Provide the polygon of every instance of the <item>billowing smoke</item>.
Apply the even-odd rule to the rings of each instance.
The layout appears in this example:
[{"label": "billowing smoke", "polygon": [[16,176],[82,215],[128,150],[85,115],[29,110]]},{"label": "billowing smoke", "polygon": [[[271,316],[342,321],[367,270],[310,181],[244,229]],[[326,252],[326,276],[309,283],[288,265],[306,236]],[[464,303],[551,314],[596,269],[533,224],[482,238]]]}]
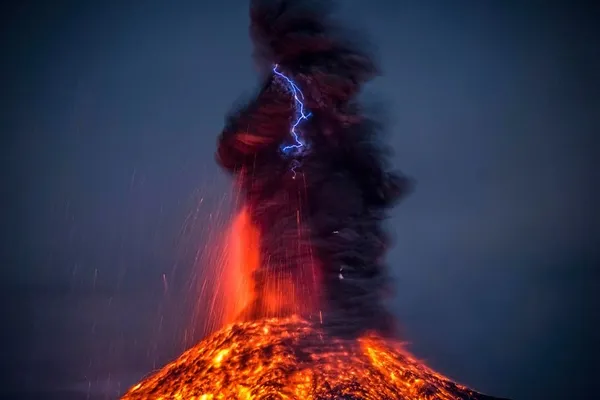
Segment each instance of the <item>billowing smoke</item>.
[{"label": "billowing smoke", "polygon": [[375,330],[382,334],[393,334],[395,324],[383,304],[390,280],[383,260],[389,241],[382,225],[388,210],[409,191],[409,180],[399,174],[390,172],[386,157],[387,151],[380,138],[382,124],[366,112],[358,97],[364,84],[378,75],[379,69],[367,49],[349,33],[337,26],[332,17],[332,3],[328,1],[257,0],[252,3],[250,33],[254,42],[256,62],[264,76],[260,89],[253,99],[232,112],[219,139],[217,157],[222,166],[236,176],[242,191],[247,212],[260,233],[260,266],[253,272],[254,298],[240,318],[246,319],[299,314],[309,319],[322,321],[324,328],[337,335],[352,336]]}]

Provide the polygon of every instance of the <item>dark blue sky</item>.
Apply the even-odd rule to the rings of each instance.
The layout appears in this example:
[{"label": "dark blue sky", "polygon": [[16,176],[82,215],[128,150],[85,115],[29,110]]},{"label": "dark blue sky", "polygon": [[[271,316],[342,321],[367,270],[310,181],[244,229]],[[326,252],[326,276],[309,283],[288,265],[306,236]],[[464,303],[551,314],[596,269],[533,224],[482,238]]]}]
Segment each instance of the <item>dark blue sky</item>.
[{"label": "dark blue sky", "polygon": [[[111,398],[191,343],[184,330],[192,328],[190,292],[186,288],[202,265],[193,265],[194,254],[206,245],[210,228],[225,223],[228,208],[221,206],[230,184],[213,160],[216,136],[232,103],[256,84],[247,31],[247,1],[223,1],[24,2],[3,10],[2,43],[2,327],[3,391],[44,399]],[[598,227],[593,221],[592,183],[599,178],[593,167],[592,132],[597,133],[600,119],[599,48],[592,23],[598,14],[578,6],[502,1],[352,1],[345,2],[343,17],[370,36],[378,46],[385,75],[368,88],[390,104],[390,141],[396,152],[394,163],[418,181],[415,193],[395,211],[389,225],[397,241],[388,259],[397,279],[397,296],[391,303],[413,352],[439,371],[480,390],[517,399],[587,399],[597,347],[592,340],[599,323],[594,293],[600,289],[597,261]],[[163,273],[170,287],[164,291]]]}]

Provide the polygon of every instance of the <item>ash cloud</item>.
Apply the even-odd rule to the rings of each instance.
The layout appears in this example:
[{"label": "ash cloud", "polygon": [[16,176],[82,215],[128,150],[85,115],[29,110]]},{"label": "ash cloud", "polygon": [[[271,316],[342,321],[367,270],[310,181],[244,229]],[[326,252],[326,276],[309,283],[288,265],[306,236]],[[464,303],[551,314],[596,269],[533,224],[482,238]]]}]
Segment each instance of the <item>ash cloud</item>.
[{"label": "ash cloud", "polygon": [[[334,4],[328,1],[254,1],[251,5],[250,34],[255,45],[254,57],[264,77],[260,90],[254,99],[235,109],[227,119],[225,128],[219,138],[217,157],[219,163],[239,179],[252,220],[261,233],[261,266],[254,274],[256,299],[242,315],[249,319],[298,313],[314,319],[318,313],[326,328],[336,335],[354,336],[369,330],[392,335],[395,330],[393,319],[383,305],[390,281],[384,261],[389,239],[383,226],[388,210],[410,191],[411,181],[402,174],[390,171],[386,156],[389,152],[382,140],[383,120],[357,99],[364,85],[379,74],[379,68],[367,45],[351,32],[340,27],[333,18]],[[294,100],[282,79],[270,71],[273,65],[290,77],[302,91],[304,104],[312,116],[300,126],[304,147],[290,154],[280,151],[289,142],[294,113]],[[293,304],[269,311],[265,301],[274,286],[281,290],[281,281],[291,282],[297,299]],[[309,269],[317,266],[316,276]]]}]

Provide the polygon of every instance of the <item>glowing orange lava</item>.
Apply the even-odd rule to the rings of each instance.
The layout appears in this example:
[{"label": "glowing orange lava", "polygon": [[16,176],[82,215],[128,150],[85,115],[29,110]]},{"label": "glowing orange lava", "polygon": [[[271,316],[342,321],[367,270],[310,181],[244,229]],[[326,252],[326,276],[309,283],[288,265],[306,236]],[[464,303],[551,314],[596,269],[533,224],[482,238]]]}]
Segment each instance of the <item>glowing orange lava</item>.
[{"label": "glowing orange lava", "polygon": [[206,338],[161,370],[130,389],[124,396],[122,400],[217,400],[248,400],[255,399],[284,400],[332,400],[339,399],[360,400],[483,399],[480,395],[463,386],[456,384],[425,366],[407,353],[396,343],[385,341],[375,336],[369,336],[356,340],[345,340],[326,336],[319,328],[298,318],[292,317],[233,324]]},{"label": "glowing orange lava", "polygon": [[248,213],[244,207],[239,213],[233,221],[228,233],[226,244],[229,248],[225,262],[224,280],[225,284],[222,300],[224,306],[223,323],[228,324],[234,322],[236,318],[240,313],[250,302],[254,297],[254,290],[252,282],[252,273],[258,268],[260,261],[259,243],[260,237],[259,231],[253,226]]}]

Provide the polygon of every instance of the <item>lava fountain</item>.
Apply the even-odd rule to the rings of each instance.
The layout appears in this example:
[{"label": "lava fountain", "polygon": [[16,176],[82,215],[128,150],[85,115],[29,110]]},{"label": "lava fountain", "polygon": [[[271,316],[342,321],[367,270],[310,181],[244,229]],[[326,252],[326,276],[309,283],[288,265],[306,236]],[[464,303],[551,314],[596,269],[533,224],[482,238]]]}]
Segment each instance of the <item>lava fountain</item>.
[{"label": "lava fountain", "polygon": [[258,268],[260,260],[259,248],[260,234],[251,221],[247,210],[243,208],[234,219],[228,233],[225,244],[229,249],[228,255],[224,260],[225,271],[222,277],[225,287],[219,299],[223,305],[223,324],[227,325],[234,322],[242,310],[246,308],[254,298],[254,294],[252,282],[252,275]]},{"label": "lava fountain", "polygon": [[122,400],[260,400],[344,400],[491,399],[436,373],[406,352],[397,340],[395,322],[384,305],[390,281],[384,261],[390,240],[382,226],[387,211],[410,191],[410,180],[387,169],[385,151],[377,137],[382,125],[357,101],[362,86],[379,72],[371,56],[332,21],[330,1],[274,0],[253,0],[250,33],[255,45],[255,57],[265,79],[255,99],[231,113],[218,140],[217,161],[236,178],[244,206],[233,222],[227,243],[225,270],[214,274],[222,279],[223,326],[156,373],[142,380],[125,394]]}]

